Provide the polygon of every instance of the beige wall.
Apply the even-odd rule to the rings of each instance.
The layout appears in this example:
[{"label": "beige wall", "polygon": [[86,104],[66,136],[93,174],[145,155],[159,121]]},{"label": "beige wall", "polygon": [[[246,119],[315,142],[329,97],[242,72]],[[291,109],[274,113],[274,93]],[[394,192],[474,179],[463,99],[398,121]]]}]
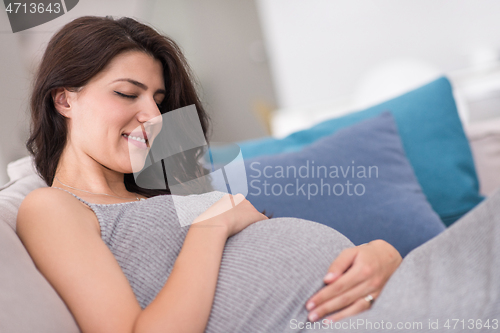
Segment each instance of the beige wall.
[{"label": "beige wall", "polygon": [[96,15],[131,16],[151,24],[159,30],[169,35],[181,45],[201,84],[200,92],[213,121],[213,141],[236,141],[259,137],[266,134],[265,128],[253,112],[256,103],[274,104],[274,95],[269,71],[261,45],[262,37],[254,0],[126,0],[80,0],[79,4],[71,11],[55,20],[29,30],[12,34],[6,13],[2,10],[0,14],[0,159],[0,185],[7,182],[6,163],[28,154],[24,146],[28,133],[27,105],[29,98],[29,89],[32,72],[50,36],[61,26],[76,17],[84,15]]},{"label": "beige wall", "polygon": [[0,185],[8,181],[6,173],[6,164],[10,161],[26,155],[26,151],[24,147],[24,142],[27,135],[27,119],[25,110],[27,106],[29,90],[29,76],[26,70],[24,69],[22,60],[19,55],[18,42],[11,30],[7,17],[3,9],[0,15],[0,108]]},{"label": "beige wall", "polygon": [[254,0],[168,0],[158,1],[151,22],[160,30],[169,35],[181,45],[191,65],[201,84],[201,93],[206,106],[213,119],[213,141],[234,141],[254,138],[266,135],[265,127],[253,113],[257,103],[274,105],[274,94],[270,72],[263,49],[263,39],[256,8]]}]

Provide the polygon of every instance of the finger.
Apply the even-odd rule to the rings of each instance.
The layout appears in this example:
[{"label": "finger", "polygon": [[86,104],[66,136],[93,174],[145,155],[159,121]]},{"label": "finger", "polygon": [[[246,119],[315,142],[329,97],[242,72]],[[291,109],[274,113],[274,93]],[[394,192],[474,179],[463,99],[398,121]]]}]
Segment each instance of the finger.
[{"label": "finger", "polygon": [[375,298],[380,291],[371,287],[368,282],[364,282],[351,289],[344,293],[336,297],[328,299],[328,300],[315,308],[309,314],[310,321],[313,318],[320,318],[327,314],[337,311],[351,305],[359,299],[363,299],[367,304],[368,302],[363,298],[370,294]]},{"label": "finger", "polygon": [[229,197],[231,202],[232,207],[235,207],[236,205],[234,200],[234,196],[230,195]]},{"label": "finger", "polygon": [[355,247],[353,248],[349,248],[342,251],[332,263],[329,268],[328,272],[324,278],[324,283],[331,283],[345,272],[352,264],[358,252],[357,248]]},{"label": "finger", "polygon": [[231,194],[230,193],[231,202],[233,206],[234,207],[245,200],[245,196],[243,194],[239,193],[233,195]]},{"label": "finger", "polygon": [[363,260],[359,260],[356,262],[354,262],[350,269],[346,272],[335,281],[329,284],[332,286],[332,290],[338,294],[343,292],[364,281],[372,281],[375,287],[378,287],[378,284],[374,283],[379,281],[378,271],[376,263],[372,263],[371,261]]},{"label": "finger", "polygon": [[306,304],[306,309],[311,310],[318,308],[326,302],[344,293],[348,290],[353,288],[363,281],[363,280],[356,276],[352,277],[348,272],[336,281],[324,287],[311,297]]},{"label": "finger", "polygon": [[362,282],[369,279],[371,280],[375,290],[380,284],[380,278],[374,276],[375,268],[371,262],[367,263],[360,262],[356,263],[359,254],[359,250],[361,246],[348,249],[343,251],[330,267],[337,267],[341,270],[348,269],[344,274],[330,282],[331,288],[326,287],[322,289],[310,298],[306,304],[306,307],[309,311],[313,309],[324,302],[340,294]]},{"label": "finger", "polygon": [[351,305],[329,317],[325,318],[326,321],[332,320],[335,322],[343,319],[360,313],[367,310],[371,307],[371,304],[362,298],[358,300]]},{"label": "finger", "polygon": [[[343,319],[357,314],[367,310],[371,308],[372,304],[363,297],[355,302],[350,306],[340,311],[329,317],[328,316],[328,320],[338,321]],[[380,293],[380,291],[376,292],[371,293],[371,294],[374,299],[376,299]]]},{"label": "finger", "polygon": [[[372,269],[365,265],[355,265],[335,281],[323,288],[311,297],[306,304],[306,309],[311,310],[319,306],[325,302],[342,294],[351,289],[355,287],[361,283],[368,280],[368,279],[372,273]],[[368,291],[372,291],[376,288],[374,288]]]}]

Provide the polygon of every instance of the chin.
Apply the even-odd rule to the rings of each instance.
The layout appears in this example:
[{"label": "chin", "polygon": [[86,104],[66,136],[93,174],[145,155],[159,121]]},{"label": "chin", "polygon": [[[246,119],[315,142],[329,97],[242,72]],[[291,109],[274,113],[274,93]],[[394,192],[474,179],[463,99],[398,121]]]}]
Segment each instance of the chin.
[{"label": "chin", "polygon": [[[139,168],[139,164],[138,166],[133,165],[138,163],[131,163],[131,161],[129,157],[128,156],[124,158],[119,158],[115,160],[116,161],[107,165],[110,165],[109,169],[113,170],[120,173],[127,174],[133,173],[136,172],[134,168],[136,167]],[[145,165],[144,164],[143,162],[141,168]]]},{"label": "chin", "polygon": [[131,170],[127,173],[139,172],[143,169],[149,152],[149,149],[145,149],[135,150],[129,149],[129,153],[124,164],[121,165],[126,166],[128,170]]}]

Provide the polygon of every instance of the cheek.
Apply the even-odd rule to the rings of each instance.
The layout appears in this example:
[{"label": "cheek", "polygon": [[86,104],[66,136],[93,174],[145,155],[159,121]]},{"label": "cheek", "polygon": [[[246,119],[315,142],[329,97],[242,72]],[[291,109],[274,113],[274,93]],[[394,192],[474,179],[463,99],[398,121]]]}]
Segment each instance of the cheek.
[{"label": "cheek", "polygon": [[80,107],[77,113],[72,120],[73,124],[72,125],[72,136],[82,142],[86,143],[93,142],[98,139],[100,130],[102,132],[102,123],[95,113],[92,108],[87,106],[83,107]]},{"label": "cheek", "polygon": [[[87,124],[95,131],[99,131],[104,135],[114,134],[112,136],[119,135],[124,128],[127,122],[127,118],[126,117],[127,113],[122,103],[109,97],[107,98],[95,98],[89,103],[87,103],[85,110],[86,114],[85,116]],[[113,131],[118,133],[109,133]]]}]

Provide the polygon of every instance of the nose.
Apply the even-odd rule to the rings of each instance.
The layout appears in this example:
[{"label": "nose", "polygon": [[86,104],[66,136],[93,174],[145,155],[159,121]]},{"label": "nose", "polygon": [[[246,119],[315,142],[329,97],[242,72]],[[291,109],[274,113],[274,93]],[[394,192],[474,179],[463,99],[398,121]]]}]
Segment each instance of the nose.
[{"label": "nose", "polygon": [[141,128],[147,132],[148,138],[151,143],[161,130],[162,126],[162,115],[157,105],[155,100],[151,98],[144,102],[141,106],[141,110],[137,114],[137,120],[142,124]]},{"label": "nose", "polygon": [[137,114],[137,120],[141,123],[151,122],[154,123],[158,122],[157,118],[161,118],[161,113],[157,105],[155,100],[152,98],[148,98],[140,105],[140,109],[138,113]]}]

